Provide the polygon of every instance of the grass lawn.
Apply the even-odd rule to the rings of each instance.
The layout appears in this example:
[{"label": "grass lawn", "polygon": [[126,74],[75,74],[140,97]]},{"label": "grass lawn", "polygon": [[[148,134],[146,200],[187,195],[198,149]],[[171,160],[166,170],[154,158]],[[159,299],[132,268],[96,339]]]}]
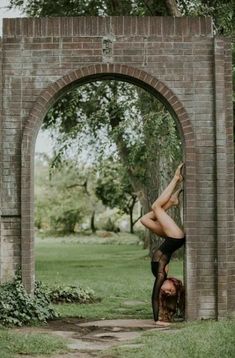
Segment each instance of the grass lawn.
[{"label": "grass lawn", "polygon": [[100,357],[119,358],[154,358],[158,357],[165,358],[230,358],[235,357],[235,320],[231,321],[221,321],[217,322],[213,321],[206,321],[190,323],[185,323],[183,328],[177,330],[161,332],[154,331],[143,334],[135,343],[140,344],[141,346],[129,349],[127,348],[118,348],[105,353],[106,354],[101,353]]},{"label": "grass lawn", "polygon": [[[99,303],[88,305],[65,304],[56,306],[57,310],[64,316],[80,316],[90,319],[113,318],[152,318],[151,303],[151,292],[154,278],[150,269],[150,261],[147,250],[143,250],[141,246],[136,244],[136,238],[128,235],[121,237],[117,235],[115,240],[97,238],[84,240],[84,238],[76,239],[69,238],[41,239],[36,240],[36,278],[49,285],[53,285],[57,283],[63,285],[80,285],[84,288],[89,287],[93,289],[96,295],[102,299]],[[169,275],[173,275],[182,279],[182,261],[176,260],[171,262]],[[133,301],[131,300],[142,301],[137,306],[126,305],[124,301]]]},{"label": "grass lawn", "polygon": [[9,358],[18,357],[21,355],[50,355],[54,353],[61,353],[67,351],[66,343],[63,339],[51,336],[44,334],[25,334],[13,332],[9,330],[4,329],[0,329],[0,358]]}]

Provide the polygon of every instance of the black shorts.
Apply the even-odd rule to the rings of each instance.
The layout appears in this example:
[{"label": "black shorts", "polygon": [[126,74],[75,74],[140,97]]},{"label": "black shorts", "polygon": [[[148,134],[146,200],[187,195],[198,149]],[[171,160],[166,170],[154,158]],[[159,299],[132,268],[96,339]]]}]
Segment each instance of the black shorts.
[{"label": "black shorts", "polygon": [[167,255],[168,259],[170,259],[171,255],[177,250],[185,244],[185,237],[180,239],[176,238],[166,237],[162,244],[159,246],[157,250],[160,250],[163,254]]}]

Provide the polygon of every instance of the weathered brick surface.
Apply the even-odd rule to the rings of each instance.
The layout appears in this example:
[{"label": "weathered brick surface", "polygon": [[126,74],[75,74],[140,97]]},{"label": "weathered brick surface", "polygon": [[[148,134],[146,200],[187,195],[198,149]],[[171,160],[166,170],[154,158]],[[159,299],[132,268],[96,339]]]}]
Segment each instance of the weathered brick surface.
[{"label": "weathered brick surface", "polygon": [[[109,78],[129,81],[146,89],[164,101],[175,118],[181,133],[186,166],[185,172],[184,221],[187,238],[185,261],[185,279],[187,295],[186,315],[188,319],[209,318],[221,318],[235,313],[235,288],[234,203],[233,123],[232,114],[231,83],[231,52],[229,39],[213,37],[211,18],[131,17],[79,17],[74,18],[16,19],[4,19],[2,44],[3,50],[2,82],[1,143],[1,199],[2,223],[8,218],[20,224],[20,233],[11,236],[16,248],[20,241],[20,252],[14,256],[10,252],[3,223],[1,235],[1,259],[9,251],[9,260],[15,263],[9,273],[13,274],[13,267],[20,260],[25,286],[31,291],[34,277],[34,229],[33,220],[34,200],[33,163],[35,142],[45,114],[58,97],[69,89],[82,83],[96,79]],[[8,279],[7,268],[1,260],[1,280]]]},{"label": "weathered brick surface", "polygon": [[12,217],[1,216],[1,222],[0,231],[1,229],[0,246],[1,263],[0,268],[0,278],[1,282],[5,282],[12,278],[12,273],[19,268],[21,264],[20,260],[21,256],[21,222],[20,224],[21,219],[18,217]]}]

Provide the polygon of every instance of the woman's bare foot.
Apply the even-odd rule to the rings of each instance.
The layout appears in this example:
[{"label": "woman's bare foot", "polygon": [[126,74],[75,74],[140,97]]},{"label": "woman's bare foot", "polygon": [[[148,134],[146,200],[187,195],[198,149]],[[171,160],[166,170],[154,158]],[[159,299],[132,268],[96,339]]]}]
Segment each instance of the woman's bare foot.
[{"label": "woman's bare foot", "polygon": [[175,177],[179,182],[183,181],[183,177],[181,173],[182,168],[184,165],[183,161],[181,164],[180,163],[175,172],[174,178]]},{"label": "woman's bare foot", "polygon": [[179,203],[179,197],[180,193],[184,190],[181,188],[180,188],[176,191],[174,191],[176,192],[172,194],[169,200],[172,206],[177,206]]}]

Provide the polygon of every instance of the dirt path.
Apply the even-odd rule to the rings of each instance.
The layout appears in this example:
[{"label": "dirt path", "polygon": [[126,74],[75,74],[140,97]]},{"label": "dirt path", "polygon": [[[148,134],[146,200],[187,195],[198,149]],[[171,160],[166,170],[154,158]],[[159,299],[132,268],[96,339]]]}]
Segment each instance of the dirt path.
[{"label": "dirt path", "polygon": [[[146,331],[156,330],[172,330],[172,326],[164,327],[156,327],[151,320],[124,319],[112,320],[88,321],[80,320],[76,318],[68,318],[60,320],[56,320],[48,323],[47,327],[27,327],[15,329],[15,331],[26,333],[46,333],[65,338],[67,339],[70,352],[63,354],[52,355],[51,358],[92,358],[97,357],[97,352],[116,346],[127,346],[131,348],[136,346],[141,347],[140,343],[137,345],[133,340],[141,336],[142,333]],[[112,356],[103,354],[105,358],[112,358]],[[26,358],[31,358],[28,354]],[[25,358],[22,354],[20,357]]]}]

